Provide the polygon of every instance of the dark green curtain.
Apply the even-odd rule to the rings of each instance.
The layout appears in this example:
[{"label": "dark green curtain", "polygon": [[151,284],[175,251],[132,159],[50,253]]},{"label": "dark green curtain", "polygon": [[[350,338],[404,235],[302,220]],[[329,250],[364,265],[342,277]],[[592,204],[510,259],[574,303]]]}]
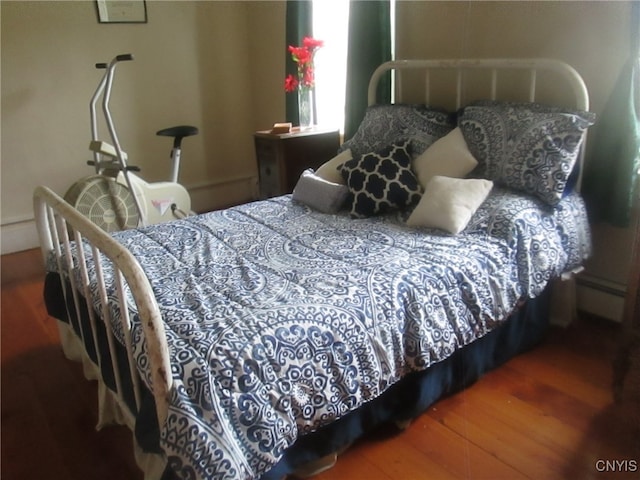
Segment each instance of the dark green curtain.
[{"label": "dark green curtain", "polygon": [[[292,60],[291,55],[288,51],[288,46],[293,45],[300,46],[305,36],[313,36],[312,27],[312,0],[288,0],[286,4],[286,43],[285,50],[286,54],[285,75],[297,73],[297,64]],[[299,125],[298,102],[296,93],[286,93],[286,121],[291,122],[295,125]]]},{"label": "dark green curtain", "polygon": [[[390,0],[376,1],[370,1],[350,0],[347,63],[345,119],[345,140],[351,138],[355,133],[364,116],[367,105],[367,93],[370,76],[378,65],[392,59],[391,43]],[[391,97],[391,78],[389,74],[379,83],[378,96],[378,102],[389,102]]]},{"label": "dark green curtain", "polygon": [[633,1],[631,5],[631,40],[630,57],[624,66],[612,93],[597,121],[594,135],[590,139],[594,149],[585,167],[582,191],[586,201],[590,217],[593,222],[606,222],[615,226],[628,227],[630,223],[632,203],[640,166],[640,127],[639,123],[640,101],[640,2]]}]

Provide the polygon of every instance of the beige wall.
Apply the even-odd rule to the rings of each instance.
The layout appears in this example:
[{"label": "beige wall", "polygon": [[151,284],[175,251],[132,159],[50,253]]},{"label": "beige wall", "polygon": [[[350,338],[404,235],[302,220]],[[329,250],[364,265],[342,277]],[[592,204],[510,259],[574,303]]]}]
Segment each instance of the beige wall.
[{"label": "beige wall", "polygon": [[425,1],[421,2],[399,1],[397,8],[397,37],[396,58],[429,57],[433,58],[530,57],[547,57],[566,61],[576,68],[584,78],[591,95],[591,111],[600,112],[629,52],[629,24],[630,2],[618,1],[505,1],[501,2],[483,1]]},{"label": "beige wall", "polygon": [[[522,1],[500,2],[476,1],[433,1],[415,2],[400,1],[397,7],[397,58],[411,58],[430,57],[436,58],[485,57],[548,57],[563,60],[571,64],[581,73],[590,92],[591,110],[597,113],[601,112],[624,62],[628,58],[630,37],[629,29],[630,1]],[[600,225],[593,227],[594,255],[587,264],[587,273],[590,279],[622,293],[627,280],[632,240],[632,230]],[[593,301],[595,313],[612,318],[620,317],[623,297],[616,297],[613,303]],[[579,290],[586,301],[598,296],[597,292]]]},{"label": "beige wall", "polygon": [[121,53],[134,53],[135,61],[118,66],[113,94],[112,110],[122,145],[133,163],[141,166],[143,179],[158,181],[168,177],[170,140],[155,136],[156,130],[173,125],[192,124],[200,127],[200,135],[185,140],[180,180],[191,192],[194,210],[203,211],[253,199],[257,174],[252,139],[252,132],[266,127],[284,117],[284,93],[281,87],[284,64],[284,6],[282,2],[147,1],[148,24],[98,24],[94,0],[88,1],[1,2],[2,114],[1,160],[2,164],[1,209],[3,252],[31,246],[35,240],[32,217],[31,193],[37,184],[46,184],[62,195],[75,180],[93,172],[85,163],[90,157],[88,143],[90,139],[88,103],[100,74],[93,65]]},{"label": "beige wall", "polygon": [[[256,173],[252,133],[284,118],[284,94],[282,90],[285,9],[283,1],[147,1],[149,23],[140,25],[105,25],[97,23],[94,1],[1,2],[2,40],[2,217],[3,248],[30,247],[36,236],[22,241],[23,227],[32,231],[31,193],[35,185],[43,183],[62,193],[78,178],[92,171],[84,163],[89,157],[87,147],[89,135],[87,104],[97,79],[93,64],[125,51],[135,54],[136,60],[119,68],[113,106],[123,146],[143,169],[143,177],[156,182],[168,175],[168,140],[154,136],[156,130],[173,124],[188,123],[200,126],[201,135],[186,140],[181,181],[190,189],[196,210],[206,210],[252,198]],[[399,1],[397,7],[397,57],[494,57],[509,56],[550,57],[568,61],[583,75],[591,94],[591,110],[600,113],[628,51],[629,1],[516,1],[508,2],[462,1]],[[593,273],[624,284],[630,248],[629,230],[596,227],[596,254],[591,262]],[[19,238],[17,242],[5,242],[5,238]],[[606,246],[617,245],[614,253]]]}]

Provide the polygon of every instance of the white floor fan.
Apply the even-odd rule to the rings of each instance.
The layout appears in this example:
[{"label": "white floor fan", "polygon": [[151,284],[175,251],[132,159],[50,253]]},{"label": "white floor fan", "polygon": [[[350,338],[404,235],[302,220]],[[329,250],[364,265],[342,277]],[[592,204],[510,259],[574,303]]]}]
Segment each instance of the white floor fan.
[{"label": "white floor fan", "polygon": [[[182,138],[198,134],[198,128],[191,126],[177,126],[158,131],[156,135],[174,137],[173,146],[171,151],[172,173],[169,181],[149,183],[132,172],[138,172],[139,168],[127,164],[128,157],[121,147],[109,108],[109,104],[116,66],[119,62],[133,60],[132,54],[117,55],[109,64],[102,63],[96,64],[96,68],[106,70],[90,102],[91,128],[92,139],[89,147],[93,154],[93,160],[87,163],[95,167],[95,174],[84,178],[72,185],[65,195],[65,200],[72,205],[99,227],[109,232],[172,220],[191,214],[191,201],[187,190],[178,183]],[[99,140],[96,106],[101,96],[104,116],[112,143]]]}]

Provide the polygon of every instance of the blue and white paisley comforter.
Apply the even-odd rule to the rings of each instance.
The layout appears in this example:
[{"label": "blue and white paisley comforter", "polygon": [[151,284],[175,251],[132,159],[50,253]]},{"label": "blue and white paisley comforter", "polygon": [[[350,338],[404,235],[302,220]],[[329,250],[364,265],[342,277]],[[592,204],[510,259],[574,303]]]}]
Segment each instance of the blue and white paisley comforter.
[{"label": "blue and white paisley comforter", "polygon": [[[589,231],[582,199],[572,194],[554,210],[537,201],[496,187],[461,235],[453,236],[434,230],[411,229],[404,225],[408,212],[362,220],[314,212],[285,196],[146,228],[118,233],[116,237],[136,255],[149,277],[164,317],[172,360],[173,385],[168,419],[161,429],[161,445],[172,466],[183,479],[256,478],[272,467],[299,435],[311,432],[373,399],[409,372],[424,369],[491,330],[512,312],[521,298],[538,296],[549,280],[581,264],[590,251]],[[134,354],[147,384],[146,352],[138,346]],[[140,338],[140,329],[134,329],[134,338]]]}]

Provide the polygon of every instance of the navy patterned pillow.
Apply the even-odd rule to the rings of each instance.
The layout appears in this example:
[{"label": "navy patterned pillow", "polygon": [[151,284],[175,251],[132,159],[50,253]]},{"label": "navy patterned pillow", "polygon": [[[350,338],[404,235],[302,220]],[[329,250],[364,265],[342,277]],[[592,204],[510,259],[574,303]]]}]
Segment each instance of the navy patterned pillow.
[{"label": "navy patterned pillow", "polygon": [[556,205],[562,198],[568,180],[579,154],[586,130],[595,120],[595,115],[589,112],[575,111],[563,111],[558,108],[532,103],[521,103],[489,101],[465,107],[460,114],[458,122],[470,150],[479,163],[476,173],[499,184],[536,196],[551,205]]},{"label": "navy patterned pillow", "polygon": [[403,207],[419,201],[422,189],[416,177],[411,168],[411,157],[408,150],[409,139],[387,146],[376,152],[368,153],[345,162],[341,168],[341,173],[350,191],[350,196],[346,203],[351,205],[350,214],[353,218],[364,218]]},{"label": "navy patterned pillow", "polygon": [[374,105],[367,108],[364,118],[355,134],[340,147],[340,151],[351,149],[354,158],[369,152],[373,152],[400,140],[406,139],[411,140],[411,153],[414,157],[419,155],[438,139],[444,136],[456,127],[455,114],[423,105],[391,104]]}]

